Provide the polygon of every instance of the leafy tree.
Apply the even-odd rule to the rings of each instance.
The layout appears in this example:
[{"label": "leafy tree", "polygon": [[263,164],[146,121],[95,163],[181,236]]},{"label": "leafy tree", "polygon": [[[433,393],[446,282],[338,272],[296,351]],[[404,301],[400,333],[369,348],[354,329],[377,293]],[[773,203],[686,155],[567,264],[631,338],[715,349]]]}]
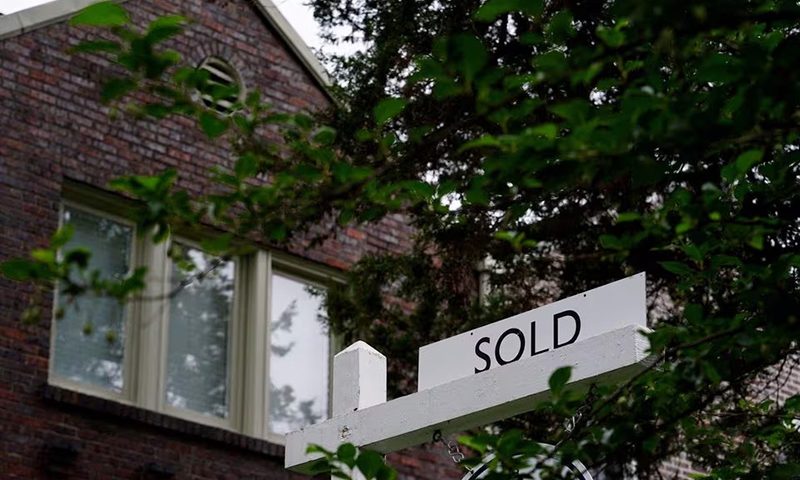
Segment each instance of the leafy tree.
[{"label": "leafy tree", "polygon": [[[407,255],[366,257],[352,270],[347,286],[330,292],[325,302],[333,329],[382,347],[396,377],[407,379],[414,368],[413,352],[422,344],[639,271],[648,271],[654,366],[621,386],[598,386],[589,398],[567,389],[564,373],[552,377],[557,390],[549,405],[515,424],[534,439],[558,445],[546,452],[513,428],[498,436],[479,434],[464,441],[478,452],[494,452],[498,470],[513,471],[520,461],[516,454],[580,460],[602,471],[607,465],[652,477],[666,458],[683,451],[712,478],[790,478],[800,474],[799,396],[778,404],[760,393],[759,387],[796,359],[800,335],[798,277],[798,180],[800,101],[800,6],[783,0],[603,2],[524,0],[382,1],[312,0],[318,18],[330,28],[345,24],[369,46],[361,55],[336,61],[339,77],[347,79],[340,106],[322,118],[275,113],[253,93],[231,117],[221,117],[195,104],[191,93],[199,89],[222,99],[231,92],[210,90],[202,73],[182,64],[179,56],[161,43],[182,30],[182,17],[160,17],[139,33],[119,6],[104,2],[77,16],[74,23],[107,27],[102,40],[85,44],[81,50],[105,53],[128,72],[103,86],[103,99],[134,114],[156,120],[170,114],[190,115],[211,138],[227,135],[237,159],[234,171],[216,171],[220,192],[196,198],[174,188],[175,173],[118,179],[113,186],[142,200],[140,222],[163,240],[171,227],[209,222],[230,232],[203,245],[212,252],[235,253],[234,237],[257,235],[283,243],[306,231],[321,240],[320,221],[344,224],[377,221],[389,213],[404,213],[415,228],[415,247]],[[85,252],[55,256],[66,232],[58,232],[51,248],[3,265],[5,275],[46,285],[57,279],[73,295],[92,291],[124,297],[141,286],[141,274],[121,284],[97,279],[80,284],[69,272],[86,267]],[[346,448],[325,458],[351,469],[358,455]],[[479,295],[478,264],[486,265],[487,295]],[[280,129],[284,144],[264,141],[265,128]],[[562,423],[579,409],[584,413],[571,430]],[[373,476],[391,475],[364,459]],[[392,381],[401,392],[412,388],[408,381]]]}]

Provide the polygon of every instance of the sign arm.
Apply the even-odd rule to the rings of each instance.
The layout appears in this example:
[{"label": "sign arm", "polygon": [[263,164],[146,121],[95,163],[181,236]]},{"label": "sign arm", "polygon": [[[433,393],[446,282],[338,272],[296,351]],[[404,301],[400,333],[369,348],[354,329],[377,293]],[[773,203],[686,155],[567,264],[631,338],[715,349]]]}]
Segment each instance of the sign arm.
[{"label": "sign arm", "polygon": [[389,401],[354,411],[345,412],[319,424],[309,426],[287,435],[285,464],[288,469],[305,473],[318,456],[305,453],[308,444],[316,444],[333,451],[342,443],[349,442],[357,446],[387,453],[430,441],[435,430],[440,429],[444,435],[491,423],[534,409],[536,405],[547,399],[549,394],[548,379],[553,370],[566,365],[574,366],[569,388],[586,388],[594,382],[617,382],[647,367],[649,345],[639,325],[631,325],[533,357],[524,358],[516,362]]}]

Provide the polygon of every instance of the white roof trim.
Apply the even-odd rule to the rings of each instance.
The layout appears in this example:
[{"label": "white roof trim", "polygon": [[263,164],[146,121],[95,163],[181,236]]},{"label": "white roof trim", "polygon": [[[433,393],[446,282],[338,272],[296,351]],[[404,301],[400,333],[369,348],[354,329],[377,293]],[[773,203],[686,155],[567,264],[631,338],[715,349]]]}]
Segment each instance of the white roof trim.
[{"label": "white roof trim", "polygon": [[[0,40],[16,36],[66,19],[98,0],[54,0],[47,3],[9,14],[0,16]],[[274,28],[311,75],[323,88],[327,94],[327,87],[331,86],[331,81],[324,67],[271,0],[255,0],[254,5],[263,15],[269,24]],[[118,0],[118,3],[123,3],[127,0]]]},{"label": "white roof trim", "polygon": [[[56,0],[6,15],[0,16],[0,40],[8,38],[67,19],[80,10],[92,4],[97,2],[97,0]],[[120,4],[127,0],[119,0]]]},{"label": "white roof trim", "polygon": [[327,87],[331,86],[331,81],[325,69],[312,51],[282,14],[272,0],[257,0],[254,3],[273,27],[296,55],[311,74],[323,87]]}]

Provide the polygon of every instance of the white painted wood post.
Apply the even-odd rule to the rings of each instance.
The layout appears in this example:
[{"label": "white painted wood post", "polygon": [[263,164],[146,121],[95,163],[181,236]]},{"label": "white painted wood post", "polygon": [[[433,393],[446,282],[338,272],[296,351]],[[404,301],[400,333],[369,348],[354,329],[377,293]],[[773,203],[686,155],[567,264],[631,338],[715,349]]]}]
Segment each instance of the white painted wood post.
[{"label": "white painted wood post", "polygon": [[[332,404],[332,417],[334,418],[366,408],[386,402],[387,394],[387,381],[386,360],[385,356],[363,341],[358,341],[334,356]],[[339,432],[339,443],[347,443],[351,432],[345,425]],[[352,480],[362,480],[363,476],[356,472]]]}]

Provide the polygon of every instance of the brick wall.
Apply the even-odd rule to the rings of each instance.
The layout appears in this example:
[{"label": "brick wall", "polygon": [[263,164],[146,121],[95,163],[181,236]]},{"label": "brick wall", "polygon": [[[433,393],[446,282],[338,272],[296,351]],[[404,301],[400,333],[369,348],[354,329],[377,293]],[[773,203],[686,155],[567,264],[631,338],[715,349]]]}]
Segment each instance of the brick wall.
[{"label": "brick wall", "polygon": [[[123,174],[151,174],[172,166],[180,172],[181,186],[198,193],[209,185],[208,167],[232,163],[224,140],[209,142],[189,120],[179,118],[153,123],[110,118],[108,109],[99,103],[99,81],[113,72],[113,67],[97,57],[74,56],[66,50],[92,34],[62,22],[0,41],[0,261],[26,254],[33,248],[45,245],[57,225],[62,186],[68,180],[103,189],[110,179]],[[0,278],[0,478],[192,478],[260,478],[277,479],[300,478],[283,470],[282,446],[47,385],[50,321],[46,316],[36,325],[21,325],[19,318],[33,289]],[[247,0],[131,0],[125,4],[139,25],[166,13],[180,13],[194,19],[186,34],[174,40],[171,45],[195,65],[208,55],[220,56],[238,69],[248,89],[259,89],[267,100],[282,111],[312,110],[328,106],[329,99]],[[293,254],[343,270],[369,251],[401,251],[409,247],[408,228],[400,217],[390,217],[368,228],[346,228],[320,247],[309,251],[295,245]],[[407,478],[444,478],[450,461],[442,452],[420,450],[413,457],[393,455]]]}]

